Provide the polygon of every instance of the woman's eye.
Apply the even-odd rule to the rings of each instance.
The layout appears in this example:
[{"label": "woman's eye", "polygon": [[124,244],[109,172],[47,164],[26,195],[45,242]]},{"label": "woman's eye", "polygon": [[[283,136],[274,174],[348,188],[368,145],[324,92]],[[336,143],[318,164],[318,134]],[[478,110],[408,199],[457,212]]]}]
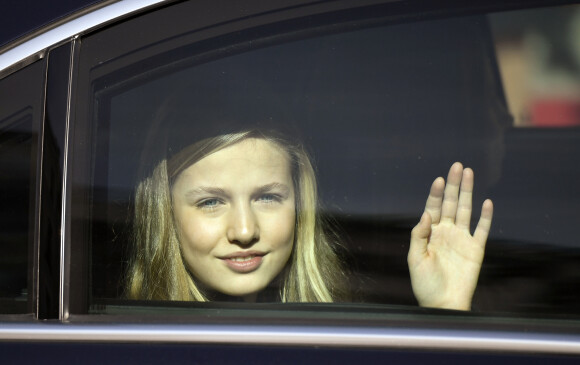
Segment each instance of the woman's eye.
[{"label": "woman's eye", "polygon": [[279,196],[275,194],[262,194],[258,199],[258,201],[268,203],[280,202],[281,200],[280,196]]},{"label": "woman's eye", "polygon": [[197,207],[204,209],[213,209],[220,205],[221,203],[222,202],[218,199],[214,199],[207,199],[202,201],[197,204]]}]

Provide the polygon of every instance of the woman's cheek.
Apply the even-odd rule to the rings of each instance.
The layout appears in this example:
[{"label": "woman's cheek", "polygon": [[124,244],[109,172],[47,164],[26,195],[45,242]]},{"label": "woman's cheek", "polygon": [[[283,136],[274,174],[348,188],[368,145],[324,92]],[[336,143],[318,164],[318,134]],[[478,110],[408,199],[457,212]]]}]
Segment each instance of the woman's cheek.
[{"label": "woman's cheek", "polygon": [[220,239],[221,225],[219,219],[208,219],[195,214],[188,214],[186,220],[182,221],[181,230],[184,234],[182,245],[186,245],[189,247],[183,249],[198,252],[209,252],[219,243]]},{"label": "woman's cheek", "polygon": [[278,246],[282,246],[287,245],[292,246],[294,238],[295,220],[295,212],[293,207],[282,210],[280,214],[271,222],[270,226],[274,228],[272,234],[273,237]]}]

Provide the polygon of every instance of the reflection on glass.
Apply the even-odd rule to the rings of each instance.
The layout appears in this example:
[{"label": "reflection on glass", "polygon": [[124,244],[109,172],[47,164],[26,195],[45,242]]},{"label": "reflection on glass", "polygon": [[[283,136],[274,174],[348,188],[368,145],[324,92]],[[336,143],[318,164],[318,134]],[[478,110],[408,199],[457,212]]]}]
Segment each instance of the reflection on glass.
[{"label": "reflection on glass", "polygon": [[28,298],[28,250],[31,234],[30,223],[31,169],[32,127],[32,118],[30,110],[25,110],[0,122],[0,243],[4,252],[0,257],[0,313],[20,313],[25,311]]},{"label": "reflection on glass", "polygon": [[[135,298],[155,298],[187,300],[228,299],[310,301],[364,300],[368,303],[439,306],[423,301],[415,290],[421,280],[410,274],[407,262],[412,228],[420,221],[431,182],[458,160],[471,169],[451,175],[477,174],[473,205],[477,211],[487,197],[493,197],[495,211],[473,305],[479,311],[512,315],[580,315],[577,304],[580,296],[570,288],[580,279],[578,240],[576,230],[580,199],[576,182],[580,175],[580,130],[576,128],[512,128],[514,121],[507,107],[487,17],[477,16],[374,27],[357,31],[276,42],[267,47],[241,49],[237,54],[214,58],[182,49],[157,57],[159,68],[123,79],[105,78],[96,94],[98,138],[96,144],[92,215],[92,296],[95,301],[126,297],[124,273],[129,271],[133,281],[129,295]],[[209,269],[202,272],[192,264],[207,252],[183,244],[197,242],[192,214],[219,215],[229,203],[226,187],[207,182],[184,195],[194,201],[172,195],[183,181],[181,173],[227,149],[220,142],[203,152],[194,153],[196,143],[211,141],[242,131],[259,131],[269,138],[282,138],[307,151],[316,176],[319,205],[309,210],[318,212],[321,223],[310,231],[325,233],[317,242],[329,241],[328,257],[339,257],[311,270],[292,275],[288,266],[278,265],[260,285],[242,292],[217,286]],[[171,223],[175,217],[175,229],[166,231],[177,244],[146,253],[129,263],[132,242],[152,248],[151,232],[134,234],[131,227]],[[143,205],[143,191],[162,161],[166,161],[165,204],[155,200]],[[266,189],[245,202],[259,206],[274,207],[287,192],[274,190],[271,181],[253,185],[249,191]],[[266,266],[263,248],[223,264],[227,270]],[[310,282],[319,276],[322,286],[294,297],[284,281],[315,288]],[[164,221],[150,219],[142,210],[156,211],[164,205],[175,209]],[[296,252],[300,227],[296,226],[288,263],[300,259]],[[303,194],[295,186],[296,175],[291,175],[295,200]],[[188,150],[182,162],[177,168],[173,158]],[[268,146],[280,149],[290,157],[286,144]],[[184,284],[166,286],[168,276]],[[233,252],[217,252],[218,258],[248,249],[242,248]],[[472,233],[477,225],[475,213],[469,221]],[[175,65],[176,56],[183,68],[164,67],[164,63]],[[144,279],[143,269],[160,273]],[[172,257],[172,264],[163,264],[163,255]],[[490,206],[483,209],[483,217],[490,216]],[[169,239],[159,239],[159,245],[169,245]],[[310,260],[303,267],[313,267]]]},{"label": "reflection on glass", "polygon": [[575,5],[549,9],[538,9],[489,15],[495,41],[495,45],[508,103],[516,126],[543,127],[567,127],[580,125],[580,6]]}]

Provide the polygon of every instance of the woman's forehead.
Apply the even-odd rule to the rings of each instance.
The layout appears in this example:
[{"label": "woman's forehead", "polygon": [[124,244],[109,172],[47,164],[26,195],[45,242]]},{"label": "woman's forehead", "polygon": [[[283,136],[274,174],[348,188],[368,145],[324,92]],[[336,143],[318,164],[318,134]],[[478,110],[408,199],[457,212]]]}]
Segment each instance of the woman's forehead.
[{"label": "woman's forehead", "polygon": [[225,178],[247,178],[247,175],[252,175],[257,178],[262,177],[271,177],[285,180],[291,177],[290,161],[287,152],[276,143],[265,139],[257,138],[247,138],[237,143],[219,150],[201,159],[185,169],[180,175],[185,177],[208,178],[216,179],[220,177]]}]

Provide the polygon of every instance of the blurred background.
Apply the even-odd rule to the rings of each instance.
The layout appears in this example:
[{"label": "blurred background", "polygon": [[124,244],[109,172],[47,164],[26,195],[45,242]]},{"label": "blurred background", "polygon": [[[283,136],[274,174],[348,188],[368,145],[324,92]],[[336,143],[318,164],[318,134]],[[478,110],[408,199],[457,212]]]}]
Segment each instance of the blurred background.
[{"label": "blurred background", "polygon": [[560,127],[580,125],[580,5],[572,5],[552,8],[544,8],[521,11],[506,12],[499,14],[492,14],[489,18],[495,40],[496,51],[509,109],[514,118],[514,125],[520,127]]}]

